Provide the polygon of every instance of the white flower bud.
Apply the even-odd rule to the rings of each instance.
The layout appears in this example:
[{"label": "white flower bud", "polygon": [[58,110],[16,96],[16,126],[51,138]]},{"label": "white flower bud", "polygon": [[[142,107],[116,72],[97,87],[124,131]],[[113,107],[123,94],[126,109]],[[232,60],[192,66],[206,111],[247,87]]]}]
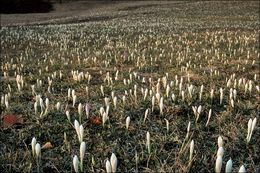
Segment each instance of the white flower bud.
[{"label": "white flower bud", "polygon": [[110,159],[111,166],[112,170],[111,168],[112,172],[113,173],[115,173],[117,168],[117,158],[115,154],[113,152]]},{"label": "white flower bud", "polygon": [[129,115],[126,119],[126,129],[128,130],[130,122],[130,118]]}]

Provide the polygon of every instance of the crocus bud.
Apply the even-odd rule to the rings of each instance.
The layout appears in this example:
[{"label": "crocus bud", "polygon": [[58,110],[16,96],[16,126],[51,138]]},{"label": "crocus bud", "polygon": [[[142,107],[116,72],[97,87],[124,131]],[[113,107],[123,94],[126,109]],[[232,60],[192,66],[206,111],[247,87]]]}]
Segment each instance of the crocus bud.
[{"label": "crocus bud", "polygon": [[117,99],[116,95],[113,99],[113,103],[116,110],[117,108]]},{"label": "crocus bud", "polygon": [[81,142],[80,147],[80,164],[81,172],[83,172],[83,161],[86,148],[86,143],[85,142]]},{"label": "crocus bud", "polygon": [[245,169],[244,165],[242,165],[239,170],[239,173],[246,173],[246,169]]},{"label": "crocus bud", "polygon": [[224,153],[224,148],[223,147],[219,147],[217,152],[217,156],[219,156],[223,157]]},{"label": "crocus bud", "polygon": [[204,87],[205,86],[201,85],[199,97],[200,102],[201,101]]},{"label": "crocus bud", "polygon": [[59,111],[61,106],[60,102],[57,102],[56,106],[56,110]]},{"label": "crocus bud", "polygon": [[85,109],[85,110],[87,118],[89,118],[90,109],[90,105],[87,103],[86,102]]},{"label": "crocus bud", "polygon": [[82,122],[82,117],[83,111],[83,107],[81,103],[79,103],[78,108],[79,120],[81,124]]},{"label": "crocus bud", "polygon": [[157,101],[157,103],[160,103],[160,97],[161,99],[160,94],[161,93],[156,93],[156,96],[155,94]]},{"label": "crocus bud", "polygon": [[35,153],[37,158],[40,158],[41,156],[41,147],[39,143],[38,142],[35,146]]},{"label": "crocus bud", "polygon": [[223,147],[223,140],[221,136],[219,136],[218,139],[218,145],[219,149],[221,147]]},{"label": "crocus bud", "polygon": [[76,119],[74,122],[74,127],[76,131],[79,141],[80,139],[80,126],[78,121]]},{"label": "crocus bud", "polygon": [[222,156],[217,156],[215,168],[215,172],[218,173],[222,172],[221,171],[222,165]]},{"label": "crocus bud", "polygon": [[146,100],[148,93],[148,89],[146,87],[144,95],[144,100]]},{"label": "crocus bud", "polygon": [[182,101],[186,100],[185,99],[185,92],[183,90],[181,91]]},{"label": "crocus bud", "polygon": [[35,153],[36,139],[34,136],[31,142],[32,150],[32,151],[34,157],[36,153]]},{"label": "crocus bud", "polygon": [[174,94],[174,92],[171,97],[173,102],[175,102],[175,98],[176,98]]},{"label": "crocus bud", "polygon": [[150,134],[151,133],[147,132],[146,137],[146,146],[148,150],[149,155],[151,153],[151,149],[150,138]]},{"label": "crocus bud", "polygon": [[109,160],[107,160],[106,163],[106,171],[107,173],[111,173],[112,172],[112,168]]},{"label": "crocus bud", "polygon": [[104,88],[101,84],[100,88],[102,96],[104,96]]},{"label": "crocus bud", "polygon": [[208,115],[208,119],[206,123],[206,125],[207,127],[210,120],[212,113],[212,109],[210,109]]},{"label": "crocus bud", "polygon": [[231,173],[232,171],[232,167],[233,163],[231,159],[232,158],[230,158],[227,163],[226,165],[225,172],[226,173]]},{"label": "crocus bud", "polygon": [[144,123],[146,121],[149,111],[149,109],[146,109],[144,119]]},{"label": "crocus bud", "polygon": [[[73,102],[73,107],[75,107],[75,105],[77,97],[78,96],[74,95],[72,96]],[[74,91],[74,90],[73,89],[73,91]]]},{"label": "crocus bud", "polygon": [[110,159],[111,166],[112,170],[111,168],[112,172],[113,173],[115,173],[117,168],[117,158],[115,154],[113,152]]},{"label": "crocus bud", "polygon": [[187,128],[187,133],[185,138],[188,138],[190,130],[191,122],[189,122]]},{"label": "crocus bud", "polygon": [[80,134],[79,138],[79,142],[82,142],[83,141],[84,133],[84,129],[82,125],[80,125],[79,130],[79,136]]},{"label": "crocus bud", "polygon": [[41,112],[43,112],[44,107],[43,100],[41,97],[39,101],[40,102]]},{"label": "crocus bud", "polygon": [[105,123],[108,119],[107,113],[105,112],[103,112],[102,117],[102,122],[104,128]]},{"label": "crocus bud", "polygon": [[38,111],[37,105],[37,102],[34,103],[34,109],[36,115]]},{"label": "crocus bud", "polygon": [[65,114],[66,114],[67,118],[69,121],[70,122],[71,121],[70,116],[70,114],[68,110],[67,110]]},{"label": "crocus bud", "polygon": [[153,113],[155,102],[155,97],[153,95],[152,100],[152,111]]},{"label": "crocus bud", "polygon": [[192,140],[190,144],[190,154],[189,159],[191,162],[193,154],[194,150],[194,140]]},{"label": "crocus bud", "polygon": [[160,113],[162,116],[163,112],[163,105],[164,107],[163,101],[163,97],[161,97],[160,100],[160,106],[159,104],[160,109]]},{"label": "crocus bud", "polygon": [[252,135],[253,132],[257,121],[257,118],[254,118],[253,122],[251,118],[250,119],[248,122],[248,130],[247,139],[247,143],[249,143],[251,139]]},{"label": "crocus bud", "polygon": [[220,106],[222,104],[223,100],[223,90],[224,89],[220,88]]},{"label": "crocus bud", "polygon": [[47,97],[45,100],[46,109],[48,110],[49,108],[49,99]]},{"label": "crocus bud", "polygon": [[211,89],[210,96],[211,100],[213,100],[214,94],[214,89]]},{"label": "crocus bud", "polygon": [[166,90],[166,96],[168,99],[169,95],[170,89],[169,85],[167,85]]},{"label": "crocus bud", "polygon": [[233,97],[230,101],[232,109],[233,107],[234,109],[235,104],[234,106],[234,102]]},{"label": "crocus bud", "polygon": [[125,95],[122,97],[123,103],[124,106],[126,102],[126,97]]},{"label": "crocus bud", "polygon": [[79,160],[77,156],[78,155],[74,155],[73,159],[73,163],[74,171],[77,173],[79,172],[79,168],[78,170],[79,164]]},{"label": "crocus bud", "polygon": [[129,115],[126,119],[126,129],[128,130],[130,122],[130,118]]},{"label": "crocus bud", "polygon": [[169,133],[169,121],[166,119],[165,118],[166,124],[167,133]]},{"label": "crocus bud", "polygon": [[79,103],[78,108],[78,112],[80,116],[82,116],[83,108],[81,103]]}]

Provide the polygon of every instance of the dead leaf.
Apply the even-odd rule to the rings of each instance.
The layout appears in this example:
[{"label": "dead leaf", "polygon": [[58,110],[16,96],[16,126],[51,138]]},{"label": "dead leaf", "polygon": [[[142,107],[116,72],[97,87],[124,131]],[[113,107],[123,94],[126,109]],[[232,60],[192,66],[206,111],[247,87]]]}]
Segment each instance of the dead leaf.
[{"label": "dead leaf", "polygon": [[101,118],[99,117],[93,116],[95,117],[91,117],[90,120],[90,122],[95,125],[99,125],[102,124]]},{"label": "dead leaf", "polygon": [[42,149],[49,149],[53,148],[53,146],[50,142],[46,142],[42,147]]},{"label": "dead leaf", "polygon": [[3,119],[3,127],[6,128],[10,127],[16,124],[23,124],[24,121],[21,115],[18,115],[8,114],[4,116]]}]

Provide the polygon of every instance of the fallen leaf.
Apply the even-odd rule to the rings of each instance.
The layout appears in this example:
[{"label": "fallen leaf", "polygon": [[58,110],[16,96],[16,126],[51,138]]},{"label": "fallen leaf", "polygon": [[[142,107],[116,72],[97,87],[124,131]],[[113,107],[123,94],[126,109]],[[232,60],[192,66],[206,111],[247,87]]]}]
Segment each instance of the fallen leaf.
[{"label": "fallen leaf", "polygon": [[95,125],[99,125],[102,124],[101,118],[99,117],[93,116],[95,117],[91,117],[90,120],[90,122]]},{"label": "fallen leaf", "polygon": [[3,127],[6,128],[10,127],[16,124],[23,124],[24,120],[23,122],[23,119],[21,115],[18,115],[8,114],[4,116],[3,119]]},{"label": "fallen leaf", "polygon": [[49,149],[53,148],[53,146],[50,142],[46,142],[42,147],[42,149]]}]

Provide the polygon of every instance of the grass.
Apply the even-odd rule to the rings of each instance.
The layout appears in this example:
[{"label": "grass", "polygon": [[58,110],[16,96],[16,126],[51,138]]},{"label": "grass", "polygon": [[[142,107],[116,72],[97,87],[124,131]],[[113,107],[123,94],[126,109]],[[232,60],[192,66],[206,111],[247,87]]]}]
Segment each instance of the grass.
[{"label": "grass", "polygon": [[[118,160],[118,172],[214,172],[218,137],[222,136],[224,143],[223,171],[227,161],[232,157],[234,172],[244,163],[247,171],[252,172],[259,170],[259,122],[256,126],[249,144],[246,143],[247,123],[250,118],[259,117],[259,92],[256,87],[259,86],[259,40],[257,3],[252,1],[247,4],[235,2],[200,2],[157,5],[123,8],[129,15],[109,20],[67,24],[58,24],[9,27],[1,27],[1,54],[2,58],[1,71],[9,74],[5,79],[1,73],[1,97],[10,92],[9,109],[1,103],[1,117],[7,114],[22,115],[25,123],[6,128],[0,127],[0,167],[3,172],[36,172],[37,168],[36,160],[32,156],[31,141],[34,136],[41,145],[50,141],[54,147],[50,149],[42,149],[41,172],[73,172],[72,160],[75,154],[79,156],[79,144],[76,132],[73,126],[74,120],[78,118],[78,103],[91,105],[90,117],[101,117],[99,110],[105,106],[104,97],[110,98],[109,118],[104,127],[83,116],[84,138],[86,145],[84,172],[105,172],[105,160],[115,153]],[[50,109],[47,116],[41,119],[34,112],[34,96],[30,85],[35,85],[36,93],[50,100]],[[162,116],[156,101],[154,112],[149,111],[147,121],[143,122],[145,110],[152,107],[152,96],[156,94],[157,81],[160,77],[160,93],[164,100],[164,107]],[[71,70],[92,75],[90,82],[85,77],[81,82],[73,80]],[[72,108],[72,101],[67,98],[68,88],[74,89],[77,96],[76,106]],[[202,105],[202,112],[197,123],[191,107]],[[230,103],[230,88],[234,88],[238,91],[234,108]],[[170,87],[170,96],[166,98],[166,92],[161,79],[168,73],[167,82]],[[16,80],[16,74],[23,75],[24,86],[19,93]],[[151,153],[149,154],[146,147],[146,134],[148,130],[151,136]],[[191,139],[195,143],[193,158],[189,162],[189,146]],[[188,97],[187,85],[194,85],[194,93],[192,99]],[[245,93],[245,85],[252,80],[252,92]],[[185,94],[185,101],[181,99],[179,84],[183,79],[182,88]],[[220,88],[224,89],[223,105],[219,104]],[[111,96],[113,90],[118,101],[115,110]],[[209,109],[213,109],[209,125],[205,127]],[[185,140],[188,122],[192,123],[189,137]],[[125,121],[129,115],[131,119],[129,129],[126,132]],[[66,105],[71,114],[71,123],[67,119],[65,113]],[[200,86],[204,84],[203,99],[199,101]],[[149,89],[147,100],[143,100],[142,90]],[[114,84],[104,81],[108,72]],[[48,92],[48,77],[52,80],[51,93]],[[61,102],[61,110],[57,111],[55,107],[57,102]],[[165,118],[169,121],[169,131],[167,134]],[[210,98],[210,90],[214,88],[214,98]],[[105,96],[102,96],[100,88],[103,84]],[[136,84],[137,99],[133,96]],[[231,79],[231,86],[227,87],[227,80]],[[170,98],[173,93],[176,97],[175,102]],[[37,81],[42,80],[42,86],[37,86]],[[125,94],[126,100],[125,106],[122,99]],[[89,89],[88,96],[85,90],[86,85]],[[115,79],[117,69],[119,80]],[[128,82],[125,86],[124,79]],[[10,84],[11,91],[7,88]],[[60,78],[60,72],[64,75]]]}]

